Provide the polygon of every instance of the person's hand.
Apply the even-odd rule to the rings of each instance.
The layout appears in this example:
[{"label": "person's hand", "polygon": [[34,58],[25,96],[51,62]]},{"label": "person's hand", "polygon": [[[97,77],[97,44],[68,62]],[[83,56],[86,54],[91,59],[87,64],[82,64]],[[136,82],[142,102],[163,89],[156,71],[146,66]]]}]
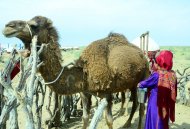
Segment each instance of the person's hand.
[{"label": "person's hand", "polygon": [[164,107],[163,106],[162,111],[163,119],[165,119],[167,114],[166,108]]},{"label": "person's hand", "polygon": [[140,87],[140,83],[138,83],[137,85],[138,89]]}]

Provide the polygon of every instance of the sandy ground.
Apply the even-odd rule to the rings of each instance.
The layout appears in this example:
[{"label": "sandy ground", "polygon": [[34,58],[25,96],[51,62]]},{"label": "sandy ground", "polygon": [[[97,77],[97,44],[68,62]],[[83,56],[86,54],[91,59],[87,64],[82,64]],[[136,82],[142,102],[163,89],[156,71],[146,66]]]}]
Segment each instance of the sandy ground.
[{"label": "sandy ground", "polygon": [[[185,105],[176,104],[176,119],[175,123],[170,123],[170,129],[190,129],[190,107],[184,106]],[[118,112],[120,108],[121,103],[117,103],[119,104],[113,104],[113,115],[114,119],[113,126],[114,129],[123,129],[121,128],[127,120],[129,116],[127,112],[122,116],[120,117],[118,117]],[[72,119],[68,122],[63,123],[63,126],[59,129],[81,129],[82,127],[82,118],[80,117],[74,118],[70,118]],[[176,62],[174,59],[174,64],[178,66],[175,67],[175,69],[179,69],[181,70],[187,66],[189,66],[189,60],[178,60],[182,58],[181,55],[180,54],[179,58],[176,58]],[[20,105],[18,108],[18,112],[19,128],[21,129],[25,129],[25,115],[22,110]],[[137,128],[138,120],[138,110],[137,110],[132,121],[132,124],[130,128],[128,129],[135,129]],[[43,128],[45,129],[46,127],[44,123],[45,120],[49,118],[49,116],[45,108],[47,104],[47,98],[45,104],[43,107]],[[108,128],[105,121],[104,117],[102,117],[102,119],[99,123],[97,129],[106,129]],[[128,108],[129,113],[131,109],[131,102],[130,102]],[[0,68],[2,68],[2,63],[0,63]],[[145,120],[146,119],[143,119],[143,125]],[[175,56],[179,57],[178,56],[177,53]],[[181,54],[181,51],[178,53]],[[94,111],[92,108],[92,112]],[[189,49],[186,50],[189,51]],[[92,117],[93,113],[91,116]],[[46,96],[48,96],[47,94]],[[9,126],[8,124],[7,126]],[[69,58],[70,60],[70,57]]]},{"label": "sandy ground", "polygon": [[[190,107],[178,104],[176,104],[176,120],[174,123],[170,123],[170,129],[190,129]],[[118,116],[118,112],[120,108],[121,104],[122,103],[113,104],[113,109],[112,109],[114,121],[113,124],[113,129],[123,129],[122,127],[127,120],[129,116],[130,115],[128,115],[131,110],[132,102],[129,102],[128,106],[124,115],[119,117]],[[62,126],[63,127],[57,128],[60,129],[81,129],[82,127],[82,118],[80,117],[71,117],[70,121],[64,122]],[[18,108],[18,114],[19,128],[21,129],[25,129],[25,114],[24,114],[22,109],[20,105]],[[44,121],[48,119],[49,117],[49,116],[45,108],[47,104],[47,99],[46,97],[45,104],[43,107],[42,118],[43,118],[43,129],[47,129],[47,128],[44,123]],[[131,127],[127,129],[136,129],[138,125],[138,113],[139,115],[138,108],[137,111],[135,113],[134,118],[133,118]],[[97,129],[108,129],[104,116],[103,114],[101,121],[98,124]],[[91,116],[90,121],[92,117],[95,110],[95,106],[95,101],[93,101],[93,106],[94,108],[91,109]],[[143,121],[143,127],[144,125],[145,119],[145,115]],[[78,109],[80,110],[80,105]],[[8,124],[7,127],[9,126]],[[34,108],[35,110],[35,107]]]},{"label": "sandy ground", "polygon": [[[170,129],[190,129],[190,107],[179,104],[176,104],[176,120],[174,123],[170,123]],[[127,107],[125,104],[126,109],[124,115],[119,117],[118,115],[121,104],[122,103],[113,104],[113,108],[112,109],[114,122],[113,123],[113,129],[123,129],[122,127],[127,120],[129,116],[130,110],[131,112],[132,102],[129,102]],[[80,117],[70,117],[72,118],[68,121],[63,123],[62,127],[58,128],[61,129],[81,129],[82,127],[82,118]],[[20,106],[18,109],[18,116],[20,129],[25,129],[25,124],[24,120],[25,118],[22,110]],[[43,116],[43,129],[47,129],[47,128],[44,122],[46,120],[50,117],[45,108],[47,104],[47,97],[48,95],[46,94],[45,104],[43,107],[42,118]],[[132,124],[130,128],[127,129],[136,129],[138,125],[138,116],[139,112],[137,111],[139,110],[138,108],[134,115],[134,117],[132,120]],[[108,129],[105,119],[103,114],[101,121],[98,124],[97,129]],[[95,103],[95,99],[93,99],[92,109],[91,110],[90,121],[93,116],[94,112],[96,108]],[[144,127],[145,117],[144,115],[143,121],[143,125]],[[78,109],[81,110],[80,105],[78,105]],[[90,124],[90,122],[88,123]],[[35,110],[35,107],[34,108]]]},{"label": "sandy ground", "polygon": [[[190,107],[184,106],[185,105],[176,104],[176,121],[174,123],[170,123],[170,129],[190,129]],[[120,108],[120,103],[113,105],[113,115],[114,119],[113,126],[114,129],[123,129],[122,127],[127,120],[129,116],[127,112],[122,116],[120,117],[118,117],[118,112]],[[69,129],[67,128],[74,129],[80,129],[82,126],[81,118],[73,118],[75,119],[71,119],[71,121],[65,123],[64,127],[60,128],[63,129]],[[137,110],[132,121],[132,124],[130,128],[127,129],[136,129],[138,125],[138,112]],[[105,120],[103,116],[102,119],[99,123],[97,129],[108,129],[107,125]],[[130,102],[128,108],[129,113],[131,109],[131,102]],[[143,125],[144,125],[145,117],[144,117],[143,121]]]}]

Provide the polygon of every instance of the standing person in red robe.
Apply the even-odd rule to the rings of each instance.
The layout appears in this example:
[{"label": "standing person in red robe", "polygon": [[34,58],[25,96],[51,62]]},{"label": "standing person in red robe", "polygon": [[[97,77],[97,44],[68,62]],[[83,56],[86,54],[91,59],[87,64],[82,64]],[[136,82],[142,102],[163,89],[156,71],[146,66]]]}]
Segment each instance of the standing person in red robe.
[{"label": "standing person in red robe", "polygon": [[[12,71],[10,77],[11,77],[11,81],[20,71],[20,60],[18,60],[15,64],[15,65]],[[20,55],[25,58],[29,56],[30,52],[29,50],[25,49],[26,50],[19,51]]]},{"label": "standing person in red robe", "polygon": [[139,85],[140,88],[147,88],[151,89],[151,93],[148,101],[146,117],[145,125],[144,129],[169,129],[169,118],[173,123],[175,120],[175,105],[177,93],[177,80],[175,72],[172,70],[173,62],[173,53],[167,50],[164,50],[159,53],[155,60],[154,64],[156,69],[155,70],[150,76],[149,78],[145,80],[140,82]]}]

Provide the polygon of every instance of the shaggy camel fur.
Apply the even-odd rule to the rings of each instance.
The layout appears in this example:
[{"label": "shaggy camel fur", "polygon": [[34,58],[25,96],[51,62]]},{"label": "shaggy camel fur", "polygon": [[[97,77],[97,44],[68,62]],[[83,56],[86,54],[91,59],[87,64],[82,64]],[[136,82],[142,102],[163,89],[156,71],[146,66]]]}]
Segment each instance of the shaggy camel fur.
[{"label": "shaggy camel fur", "polygon": [[[122,35],[115,33],[110,33],[106,38],[95,41],[88,46],[83,52],[80,59],[84,63],[80,66],[83,67],[84,72],[86,75],[86,79],[88,83],[86,90],[87,90],[101,97],[108,97],[108,103],[107,112],[108,117],[107,121],[108,127],[112,128],[111,102],[112,99],[110,94],[121,91],[125,91],[126,89],[130,89],[132,97],[133,103],[132,111],[128,120],[125,124],[124,127],[130,126],[132,118],[137,107],[137,83],[144,79],[148,76],[149,72],[146,59],[142,51],[137,47],[129,43],[126,38]],[[143,112],[144,105],[142,103],[140,107],[139,127],[137,128],[141,128],[141,123]]]},{"label": "shaggy camel fur", "polygon": [[[85,49],[80,58],[73,67],[69,68],[67,73],[65,69],[59,80],[52,84],[48,85],[51,89],[57,93],[62,94],[73,94],[78,92],[82,92],[81,96],[83,103],[83,122],[84,120],[83,128],[87,127],[88,123],[90,108],[90,103],[89,98],[92,96],[87,93],[96,95],[102,98],[106,97],[108,104],[106,111],[106,121],[110,129],[112,128],[113,120],[111,111],[112,103],[112,93],[124,91],[130,88],[133,102],[132,111],[129,118],[125,124],[124,127],[130,126],[132,118],[136,109],[138,105],[137,98],[137,83],[142,80],[146,78],[149,72],[146,58],[144,56],[142,51],[138,48],[128,42],[126,38],[122,35],[114,33],[110,33],[106,38],[96,41],[92,43]],[[45,64],[39,70],[45,81],[53,81],[57,76],[60,72],[62,68],[60,63],[61,55],[58,42],[58,36],[56,31],[51,22],[48,18],[40,16],[36,16],[27,23],[31,26],[30,27],[33,35],[38,35],[38,45],[41,45],[43,43],[47,43],[48,45],[44,50],[40,56],[40,58]],[[21,33],[15,34],[16,30],[20,31],[13,25],[7,24],[4,30],[4,34],[8,36],[13,36],[18,38],[22,40],[27,37],[30,37],[26,42],[24,42],[26,48],[29,48],[31,39],[30,35],[23,37]],[[143,112],[144,105],[140,105],[139,122],[138,128],[140,129],[142,120]],[[27,28],[26,25],[22,27],[24,31]],[[69,81],[69,77],[72,81],[73,79],[73,84]],[[16,24],[16,21],[12,22]],[[10,31],[12,28],[13,32]]]}]

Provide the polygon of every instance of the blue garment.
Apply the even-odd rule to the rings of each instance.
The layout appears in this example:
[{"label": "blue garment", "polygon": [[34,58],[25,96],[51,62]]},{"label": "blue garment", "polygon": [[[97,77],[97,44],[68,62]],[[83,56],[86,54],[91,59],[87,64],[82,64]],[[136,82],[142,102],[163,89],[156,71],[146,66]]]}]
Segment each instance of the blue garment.
[{"label": "blue garment", "polygon": [[145,80],[140,82],[140,86],[138,87],[143,88],[147,88],[151,89],[150,96],[148,102],[146,114],[146,119],[144,129],[163,129],[164,127],[163,128],[163,123],[158,114],[157,100],[158,84],[159,74],[156,72],[154,72],[154,74],[153,72],[149,78]]}]

